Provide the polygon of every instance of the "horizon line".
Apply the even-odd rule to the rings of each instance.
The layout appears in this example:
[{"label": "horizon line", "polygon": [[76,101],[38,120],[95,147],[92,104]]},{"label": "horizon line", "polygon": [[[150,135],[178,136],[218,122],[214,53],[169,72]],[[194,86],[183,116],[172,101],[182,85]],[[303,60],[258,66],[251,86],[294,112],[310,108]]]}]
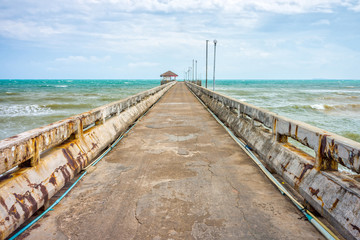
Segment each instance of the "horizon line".
[{"label": "horizon line", "polygon": [[[161,81],[161,78],[157,79],[153,78],[0,78],[0,81],[5,80],[157,80]],[[275,80],[273,81],[280,80],[330,80],[356,80],[354,81],[360,80],[360,78],[358,79],[342,78],[277,78],[226,78],[219,78],[214,81],[231,80]],[[181,78],[179,79],[176,80],[182,81],[185,79]],[[209,82],[213,81],[213,79],[208,79]],[[204,81],[207,79],[200,79],[198,80]],[[193,80],[188,80],[191,81]]]}]

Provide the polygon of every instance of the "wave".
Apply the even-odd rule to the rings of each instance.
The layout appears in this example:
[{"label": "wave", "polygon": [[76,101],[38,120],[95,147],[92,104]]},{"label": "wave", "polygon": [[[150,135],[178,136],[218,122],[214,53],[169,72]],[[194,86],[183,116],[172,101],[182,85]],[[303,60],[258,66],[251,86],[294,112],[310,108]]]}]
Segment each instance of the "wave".
[{"label": "wave", "polygon": [[311,107],[311,108],[319,110],[325,110],[325,106],[327,105],[321,104],[314,104],[309,106]]},{"label": "wave", "polygon": [[338,111],[336,110],[345,111],[360,111],[360,104],[350,104],[336,105],[318,104],[312,104],[314,105],[310,105],[310,107],[317,110],[332,111]]},{"label": "wave", "polygon": [[54,110],[58,110],[75,109],[89,109],[94,108],[94,105],[89,103],[89,104],[84,103],[80,104],[59,104],[53,103],[55,104],[51,104],[43,105],[42,107]]},{"label": "wave", "polygon": [[93,93],[87,93],[77,94],[80,96],[99,96],[99,94],[95,92]]},{"label": "wave", "polygon": [[319,104],[303,105],[290,105],[292,104],[287,105],[268,107],[272,111],[280,110],[288,112],[288,111],[292,112],[293,110],[291,109],[302,110],[312,111],[329,112],[335,112],[337,111],[342,112],[346,111],[355,112],[360,112],[360,104],[339,104],[337,105],[325,104],[317,103]]},{"label": "wave", "polygon": [[351,139],[355,141],[360,142],[360,134],[358,134],[353,132],[345,131],[347,132],[342,132],[341,135],[347,138]]},{"label": "wave", "polygon": [[15,92],[5,92],[5,95],[10,95],[10,96],[14,95],[18,95],[21,93]]},{"label": "wave", "polygon": [[51,114],[54,112],[50,108],[44,107],[37,105],[13,105],[9,106],[0,106],[0,116],[5,117],[11,117],[28,116],[47,115]]},{"label": "wave", "polygon": [[56,85],[53,87],[60,88],[67,88],[69,86],[67,85]]},{"label": "wave", "polygon": [[356,94],[360,93],[360,90],[346,89],[341,90],[337,89],[309,89],[305,90],[301,90],[301,92],[310,93],[333,93],[341,95],[343,94],[356,93]]},{"label": "wave", "polygon": [[344,99],[354,100],[360,98],[357,96],[346,96],[342,97],[336,96],[327,96],[320,99],[331,100],[336,100],[338,101]]}]

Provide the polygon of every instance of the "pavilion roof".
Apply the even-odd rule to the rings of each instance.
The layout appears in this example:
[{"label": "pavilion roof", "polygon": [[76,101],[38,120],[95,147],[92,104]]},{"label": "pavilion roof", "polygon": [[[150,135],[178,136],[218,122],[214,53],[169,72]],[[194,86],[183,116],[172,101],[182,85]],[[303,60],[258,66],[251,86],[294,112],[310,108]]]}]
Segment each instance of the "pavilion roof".
[{"label": "pavilion roof", "polygon": [[160,77],[175,77],[179,76],[171,71],[168,71],[160,75]]}]

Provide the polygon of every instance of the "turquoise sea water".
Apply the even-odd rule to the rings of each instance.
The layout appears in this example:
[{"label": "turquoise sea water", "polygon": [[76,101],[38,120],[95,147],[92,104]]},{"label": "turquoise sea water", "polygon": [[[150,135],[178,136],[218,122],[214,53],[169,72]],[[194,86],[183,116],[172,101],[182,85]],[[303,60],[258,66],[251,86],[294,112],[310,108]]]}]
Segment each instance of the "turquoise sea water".
[{"label": "turquoise sea water", "polygon": [[28,130],[35,128],[75,115],[120,99],[122,99],[148,89],[158,86],[160,82],[159,80],[0,80],[0,140]]},{"label": "turquoise sea water", "polygon": [[[216,80],[215,90],[226,95],[236,98],[291,118],[309,123],[321,128],[347,137],[360,142],[360,80]],[[0,80],[0,140],[22,132],[45,125],[65,118],[126,97],[159,85],[160,80]],[[212,82],[208,81],[208,87],[212,90]]]}]

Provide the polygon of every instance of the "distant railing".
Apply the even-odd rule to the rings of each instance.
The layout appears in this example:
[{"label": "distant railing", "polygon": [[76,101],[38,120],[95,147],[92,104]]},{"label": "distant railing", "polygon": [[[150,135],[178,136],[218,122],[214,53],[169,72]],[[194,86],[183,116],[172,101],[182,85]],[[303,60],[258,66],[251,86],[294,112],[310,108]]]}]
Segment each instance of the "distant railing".
[{"label": "distant railing", "polygon": [[198,96],[203,94],[208,96],[214,100],[222,103],[222,104],[238,114],[238,117],[248,117],[253,121],[257,121],[270,130],[278,142],[287,142],[289,137],[314,150],[315,154],[315,167],[319,170],[337,170],[337,162],[357,173],[360,173],[360,143],[326,131],[302,122],[290,119],[247,103],[226,96],[198,86],[194,84],[187,84]]},{"label": "distant railing", "polygon": [[162,85],[119,101],[114,102],[94,109],[45,126],[28,131],[0,141],[0,174],[22,164],[32,166],[37,165],[40,159],[40,154],[49,149],[60,144],[70,138],[78,138],[82,136],[84,130],[90,126],[103,123],[112,116],[117,115],[151,95],[153,95],[168,86],[166,85]]},{"label": "distant railing", "polygon": [[177,80],[161,80],[160,84],[162,85],[167,84],[171,82],[175,82]]},{"label": "distant railing", "polygon": [[186,81],[193,84],[194,84],[198,86],[202,86],[202,81],[200,80],[189,80],[191,81]]}]

